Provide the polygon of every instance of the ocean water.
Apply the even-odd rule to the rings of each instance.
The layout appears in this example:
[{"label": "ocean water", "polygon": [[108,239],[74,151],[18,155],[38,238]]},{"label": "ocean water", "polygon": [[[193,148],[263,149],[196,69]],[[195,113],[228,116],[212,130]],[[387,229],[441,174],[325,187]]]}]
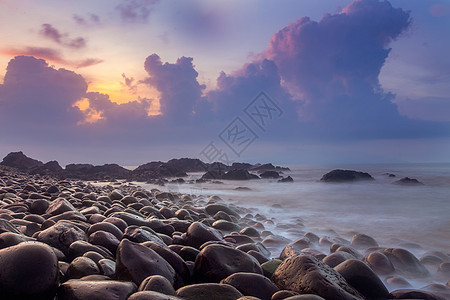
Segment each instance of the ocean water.
[{"label": "ocean water", "polygon": [[[410,250],[418,255],[429,250],[436,250],[450,253],[450,164],[384,164],[373,165],[303,166],[289,166],[292,172],[284,172],[284,176],[290,175],[294,179],[294,183],[278,183],[277,180],[267,179],[244,181],[222,181],[222,183],[168,184],[163,187],[146,184],[140,184],[146,189],[152,188],[202,196],[217,195],[224,200],[249,209],[254,214],[259,213],[273,220],[276,225],[266,228],[277,234],[293,240],[302,236],[297,233],[311,231],[322,237],[334,232],[349,240],[356,233],[365,233],[376,239],[381,246],[396,246],[407,243],[414,243]],[[343,183],[336,184],[320,182],[322,175],[335,168],[358,170],[370,173],[376,180],[369,182]],[[404,186],[391,184],[392,182],[406,176],[417,179],[425,184],[422,186]],[[201,173],[191,173],[188,178],[193,179],[201,177]],[[386,173],[396,174],[395,178],[388,177]],[[244,187],[249,190],[235,190],[239,187]]]}]

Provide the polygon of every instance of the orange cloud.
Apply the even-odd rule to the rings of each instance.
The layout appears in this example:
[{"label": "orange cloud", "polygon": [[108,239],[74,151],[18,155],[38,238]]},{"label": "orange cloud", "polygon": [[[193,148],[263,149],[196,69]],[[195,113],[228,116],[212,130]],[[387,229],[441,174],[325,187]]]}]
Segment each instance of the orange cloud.
[{"label": "orange cloud", "polygon": [[95,65],[103,62],[103,60],[94,58],[90,58],[82,60],[76,61],[67,60],[62,56],[61,52],[57,50],[52,48],[40,47],[35,47],[30,46],[22,48],[8,48],[0,49],[0,55],[15,56],[24,55],[44,59],[54,63],[72,67],[77,69]]}]

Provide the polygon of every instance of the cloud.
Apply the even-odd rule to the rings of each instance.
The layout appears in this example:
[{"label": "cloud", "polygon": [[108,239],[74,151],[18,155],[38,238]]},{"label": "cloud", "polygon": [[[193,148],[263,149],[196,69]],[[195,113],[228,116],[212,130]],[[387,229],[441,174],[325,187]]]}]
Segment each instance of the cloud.
[{"label": "cloud", "polygon": [[120,16],[123,22],[128,23],[146,23],[153,8],[160,0],[123,0],[120,4],[116,6],[116,10],[120,13]]},{"label": "cloud", "polygon": [[90,27],[99,26],[101,23],[100,17],[97,15],[92,13],[87,16],[89,17],[83,17],[77,14],[73,15],[73,19],[77,25],[86,27]]},{"label": "cloud", "polygon": [[121,83],[122,85],[122,86],[126,87],[134,94],[136,94],[137,90],[137,83],[135,83],[135,79],[132,77],[127,77],[125,73],[122,73],[122,77],[124,80],[125,81]]},{"label": "cloud", "polygon": [[3,84],[0,87],[0,117],[2,136],[13,136],[38,140],[44,139],[60,138],[62,134],[70,136],[74,125],[83,118],[82,113],[72,105],[85,96],[87,85],[85,81],[80,75],[68,70],[51,68],[44,60],[28,56],[17,56],[9,62]]},{"label": "cloud", "polygon": [[76,49],[77,49],[85,48],[87,43],[85,39],[81,37],[76,37],[78,38],[71,39],[67,33],[60,33],[59,30],[54,27],[50,24],[42,24],[42,28],[40,32],[40,35],[55,42],[56,43],[65,47]]},{"label": "cloud", "polygon": [[341,13],[325,16],[318,22],[305,17],[287,26],[272,36],[269,48],[262,55],[267,58],[273,60],[278,67],[283,82],[293,96],[303,104],[300,110],[300,120],[311,135],[319,134],[323,136],[355,138],[371,138],[442,134],[443,130],[438,130],[441,126],[436,124],[410,120],[399,115],[397,107],[392,101],[395,95],[384,92],[379,83],[379,74],[390,51],[389,44],[407,30],[411,23],[409,13],[397,8],[393,8],[388,1],[381,2],[374,0],[356,0],[343,9]]},{"label": "cloud", "polygon": [[197,108],[205,104],[202,93],[206,86],[201,84],[197,81],[198,73],[195,69],[192,63],[193,59],[186,57],[181,57],[174,63],[167,62],[163,64],[160,58],[157,54],[153,54],[147,57],[144,65],[149,77],[142,81],[154,87],[160,92],[160,109],[163,116],[179,121],[191,119],[196,115]]},{"label": "cloud", "polygon": [[18,56],[31,56],[51,61],[52,62],[64,65],[75,68],[82,68],[87,67],[98,64],[103,62],[103,60],[94,58],[89,58],[82,60],[78,61],[66,60],[62,55],[61,51],[51,48],[43,47],[31,47],[17,48],[8,48],[0,50],[0,53],[7,55]]}]

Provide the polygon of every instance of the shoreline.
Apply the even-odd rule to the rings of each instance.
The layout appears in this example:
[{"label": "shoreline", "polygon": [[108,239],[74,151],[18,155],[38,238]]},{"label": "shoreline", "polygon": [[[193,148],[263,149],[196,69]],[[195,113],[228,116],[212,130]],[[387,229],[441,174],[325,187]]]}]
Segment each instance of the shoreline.
[{"label": "shoreline", "polygon": [[[365,286],[352,282],[351,276],[355,271],[348,271],[344,262],[356,264],[364,262],[370,268],[361,275],[372,279],[366,284],[376,286],[378,290],[386,289],[382,297],[399,299],[408,292],[404,289],[419,288],[416,292],[437,299],[450,297],[449,272],[450,259],[446,253],[430,252],[420,258],[408,251],[385,248],[370,237],[363,234],[356,235],[351,240],[329,233],[327,237],[302,230],[302,220],[288,224],[214,196],[207,197],[164,192],[155,189],[147,191],[137,185],[117,182],[99,186],[80,180],[59,180],[49,177],[24,175],[1,167],[0,193],[2,232],[0,240],[4,242],[0,251],[0,269],[6,258],[16,263],[14,270],[4,265],[4,276],[37,266],[30,262],[26,265],[22,261],[24,257],[14,256],[11,251],[29,253],[32,244],[59,262],[54,268],[40,268],[48,271],[40,276],[49,276],[49,270],[59,273],[47,286],[34,282],[27,291],[17,289],[21,282],[0,282],[0,293],[9,297],[33,297],[49,299],[57,294],[60,299],[88,299],[90,293],[112,287],[124,292],[122,299],[134,299],[156,288],[143,285],[144,279],[150,276],[162,275],[171,285],[164,290],[166,297],[190,298],[186,295],[212,289],[211,285],[204,286],[205,282],[245,295],[260,296],[256,299],[271,299],[278,289],[299,293],[311,293],[307,286],[287,285],[280,278],[300,276],[284,265],[306,259],[318,270],[333,273],[335,277],[331,282],[325,277],[315,278],[314,283],[337,285],[356,300],[370,298]],[[235,282],[234,277],[239,277],[238,282],[250,281],[256,284],[262,280],[271,287],[257,292],[249,290]],[[270,227],[288,232],[298,238],[289,240],[270,232]],[[228,260],[231,269],[224,271],[221,260]],[[158,267],[149,260],[148,255],[159,260]],[[320,291],[315,291],[316,295],[331,299]],[[242,272],[257,274],[248,279]],[[385,258],[382,263],[370,255]],[[138,255],[141,251],[148,252],[143,258]],[[233,256],[243,256],[237,263]],[[307,277],[312,274],[302,274],[299,279]],[[167,267],[160,271],[161,263]],[[238,299],[234,296],[222,299]],[[83,285],[87,280],[89,288]],[[210,257],[220,257],[219,261]],[[137,265],[145,267],[136,269]]]}]

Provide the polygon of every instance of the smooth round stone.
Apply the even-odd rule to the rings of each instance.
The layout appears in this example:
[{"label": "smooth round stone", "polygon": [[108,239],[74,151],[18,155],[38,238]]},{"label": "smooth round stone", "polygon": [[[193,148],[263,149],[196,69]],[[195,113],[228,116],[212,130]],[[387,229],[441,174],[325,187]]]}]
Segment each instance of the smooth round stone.
[{"label": "smooth round stone", "polygon": [[109,250],[114,256],[115,254],[118,246],[120,242],[112,233],[101,230],[98,230],[93,233],[89,236],[88,240],[91,244],[96,245],[102,246]]},{"label": "smooth round stone", "polygon": [[311,294],[302,294],[304,295],[300,295],[292,296],[284,299],[287,300],[327,300],[317,295]]},{"label": "smooth round stone", "polygon": [[104,220],[101,222],[106,222],[110,223],[114,225],[118,228],[123,232],[125,231],[128,226],[128,224],[123,220],[119,218],[115,217],[109,217]]},{"label": "smooth round stone", "polygon": [[252,250],[250,250],[246,253],[252,256],[257,259],[260,264],[262,264],[270,260],[268,258],[258,251]]},{"label": "smooth round stone", "polygon": [[3,249],[12,246],[17,245],[24,242],[31,241],[35,241],[35,239],[16,233],[8,232],[4,232],[0,234],[0,249]]},{"label": "smooth round stone", "polygon": [[400,289],[398,290],[392,291],[389,296],[389,299],[412,299],[433,300],[445,300],[445,298],[443,297],[438,296],[431,292],[421,290],[411,289]]},{"label": "smooth round stone", "polygon": [[227,214],[228,213],[222,211],[218,211],[213,217],[213,219],[217,220],[221,220],[220,219],[232,222],[231,216]]},{"label": "smooth round stone", "polygon": [[107,249],[101,246],[95,245],[93,245],[85,241],[76,241],[69,245],[68,257],[72,258],[72,259],[77,257],[82,256],[87,252],[92,251],[96,252],[100,254],[104,257],[110,259],[114,259],[114,257],[111,252]]},{"label": "smooth round stone", "polygon": [[111,278],[114,278],[115,276],[116,265],[115,261],[108,259],[101,259],[97,263],[102,274]]},{"label": "smooth round stone", "polygon": [[216,220],[212,225],[213,228],[220,230],[232,232],[230,231],[238,231],[242,228],[240,226],[232,222],[224,220]]},{"label": "smooth round stone", "polygon": [[258,230],[252,227],[244,227],[239,233],[247,236],[259,238],[260,236],[260,234]]},{"label": "smooth round stone", "polygon": [[104,257],[100,254],[94,251],[89,251],[83,254],[84,257],[87,257],[91,259],[96,263],[102,259],[104,259]]},{"label": "smooth round stone", "polygon": [[262,274],[262,270],[257,260],[250,255],[239,250],[226,246],[217,244],[213,244],[205,247],[198,255],[195,262],[194,273],[194,277],[201,282],[217,282],[237,272],[246,272]]},{"label": "smooth round stone", "polygon": [[222,240],[221,234],[215,229],[198,222],[194,222],[188,227],[186,234],[186,244],[195,248],[199,248],[203,244],[209,241],[218,241]]},{"label": "smooth round stone", "polygon": [[338,251],[340,252],[334,252],[322,259],[322,262],[328,265],[333,268],[348,259],[354,259],[354,257],[350,254],[346,252]]},{"label": "smooth round stone", "polygon": [[128,299],[129,300],[181,300],[181,298],[175,297],[177,296],[167,295],[159,292],[153,291],[140,291],[131,295]]},{"label": "smooth round stone", "polygon": [[51,299],[55,296],[58,283],[59,267],[58,260],[54,252],[48,245],[37,242],[26,242],[0,250],[0,295],[2,295],[2,299],[41,299]]},{"label": "smooth round stone", "polygon": [[383,254],[385,254],[391,262],[398,273],[408,278],[422,278],[427,277],[430,275],[428,271],[424,265],[410,252],[404,249],[400,248],[388,248],[383,251]]},{"label": "smooth round stone", "polygon": [[42,199],[39,199],[35,200],[31,203],[30,210],[31,213],[40,215],[44,214],[49,207],[50,206],[50,202],[48,200]]},{"label": "smooth round stone", "polygon": [[266,277],[262,275],[253,273],[238,272],[231,275],[221,281],[221,283],[229,284],[233,286],[240,291],[243,295],[250,296],[258,297],[262,300],[270,300],[273,294],[279,291],[278,287]]},{"label": "smooth round stone", "polygon": [[112,201],[117,200],[121,200],[124,196],[117,190],[113,190],[108,196]]},{"label": "smooth round stone", "polygon": [[353,236],[351,241],[350,244],[353,247],[357,249],[365,249],[373,247],[377,247],[379,246],[375,239],[367,235],[363,234],[357,234]]},{"label": "smooth round stone", "polygon": [[271,300],[281,300],[286,299],[290,297],[298,295],[298,293],[293,291],[285,290],[281,290],[273,294]]},{"label": "smooth round stone", "polygon": [[59,222],[45,230],[40,232],[37,236],[37,240],[45,243],[60,250],[67,255],[70,246],[73,242],[78,241],[86,241],[87,239],[85,232],[78,227],[74,225],[64,222]]},{"label": "smooth round stone", "polygon": [[123,233],[117,226],[112,223],[106,222],[99,222],[101,223],[96,223],[90,226],[87,232],[88,235],[90,235],[95,232],[100,230],[108,232],[114,235],[118,240],[122,239]]},{"label": "smooth round stone", "polygon": [[368,299],[386,299],[389,294],[388,290],[386,288],[380,279],[372,269],[362,261],[354,259],[349,259],[336,266],[334,269],[342,275],[348,283]]},{"label": "smooth round stone", "polygon": [[[141,244],[148,247],[154,251],[170,264],[177,274],[176,282],[175,285],[178,286],[184,285],[184,281],[185,282],[189,281],[190,277],[190,272],[185,262],[182,257],[168,247],[163,246],[157,243],[149,241]],[[196,251],[199,251],[194,248]]]},{"label": "smooth round stone", "polygon": [[50,214],[50,215],[54,216],[70,211],[76,211],[75,207],[67,200],[63,198],[57,198],[51,202],[47,210],[46,209],[46,214]]},{"label": "smooth round stone", "polygon": [[161,293],[167,295],[171,295],[175,296],[177,294],[176,293],[172,285],[168,279],[160,275],[153,275],[144,279],[140,285],[138,289],[138,291],[153,291]]},{"label": "smooth round stone", "polygon": [[263,271],[264,276],[271,278],[275,271],[278,267],[283,261],[278,259],[272,259],[260,265]]},{"label": "smooth round stone", "polygon": [[386,255],[380,252],[373,252],[371,253],[370,253],[364,257],[364,262],[368,264],[372,269],[374,271],[378,274],[381,275],[387,275],[391,274],[395,272],[395,269],[393,265],[389,259]]},{"label": "smooth round stone", "polygon": [[238,218],[240,218],[240,216],[236,211],[229,207],[223,204],[208,204],[205,208],[205,210],[209,215],[214,216],[217,212],[222,211],[226,213],[231,216],[233,215],[234,216]]},{"label": "smooth round stone", "polygon": [[390,277],[386,277],[385,281],[387,285],[390,289],[407,288],[412,287],[410,283],[405,279],[403,277],[397,276],[388,276]]},{"label": "smooth round stone", "polygon": [[315,234],[311,232],[308,232],[304,234],[304,238],[305,237],[312,243],[319,243],[320,237]]},{"label": "smooth round stone", "polygon": [[125,239],[121,241],[117,250],[116,271],[117,278],[120,280],[132,281],[140,285],[143,280],[149,276],[154,275],[160,275],[165,277],[173,285],[175,281],[175,271],[170,264],[153,250],[143,245],[137,244]]},{"label": "smooth round stone", "polygon": [[66,273],[66,277],[70,279],[78,279],[85,276],[92,275],[96,275],[100,274],[100,271],[96,263],[96,262],[89,258],[84,256],[80,257],[78,257],[73,260],[70,264],[68,268]]},{"label": "smooth round stone", "polygon": [[232,286],[227,284],[207,283],[201,284],[195,284],[186,286],[181,288],[176,291],[178,297],[188,300],[235,300],[243,296],[236,288]]},{"label": "smooth round stone", "polygon": [[364,299],[361,294],[347,283],[344,277],[327,265],[318,260],[314,257],[306,254],[299,255],[290,257],[283,261],[276,270],[271,279],[280,289],[285,289],[294,291],[300,294],[316,294],[326,299],[352,300],[359,299]]},{"label": "smooth round stone", "polygon": [[58,291],[58,299],[71,300],[126,300],[129,296],[135,292],[137,288],[135,284],[131,282],[116,281],[110,280],[95,280],[91,281],[74,279],[66,282],[61,285]]}]

